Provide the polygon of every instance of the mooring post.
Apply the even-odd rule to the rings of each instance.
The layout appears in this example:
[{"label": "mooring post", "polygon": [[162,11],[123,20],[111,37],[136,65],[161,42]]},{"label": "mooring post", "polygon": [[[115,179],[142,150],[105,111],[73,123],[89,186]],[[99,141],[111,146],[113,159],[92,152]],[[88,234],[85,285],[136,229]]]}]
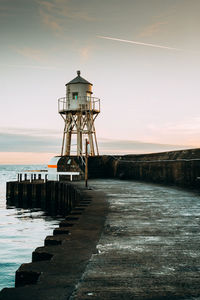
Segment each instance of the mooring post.
[{"label": "mooring post", "polygon": [[28,208],[28,184],[24,183],[22,185],[22,207],[24,208]]},{"label": "mooring post", "polygon": [[46,205],[47,203],[47,210],[50,214],[55,215],[57,214],[57,198],[58,182],[52,181],[48,181],[47,184],[47,192],[48,190]]},{"label": "mooring post", "polygon": [[23,184],[21,183],[16,182],[15,189],[15,195],[16,203],[16,207],[22,207],[23,203],[22,205],[23,201],[22,197],[23,191]]},{"label": "mooring post", "polygon": [[7,182],[6,185],[6,194],[7,204],[10,205],[14,205],[15,203],[15,196],[16,182]]},{"label": "mooring post", "polygon": [[85,139],[85,187],[89,186],[88,185],[88,141],[89,140]]},{"label": "mooring post", "polygon": [[63,188],[63,184],[59,182],[58,184],[57,199],[57,212],[59,215],[62,211],[62,198]]},{"label": "mooring post", "polygon": [[47,187],[46,183],[42,184],[41,185],[41,202],[40,200],[41,204],[41,208],[44,210],[46,210],[46,205],[47,191]]},{"label": "mooring post", "polygon": [[36,208],[37,206],[37,190],[36,183],[33,182],[31,185],[31,196],[32,194],[31,199],[31,206],[32,208]]},{"label": "mooring post", "polygon": [[45,182],[47,182],[48,178],[48,174],[45,174],[44,181]]},{"label": "mooring post", "polygon": [[71,209],[71,196],[72,198],[71,191],[72,193],[71,188],[71,186],[67,184],[66,186],[66,190],[65,205],[66,205],[65,208],[66,213],[70,213],[69,212]]}]

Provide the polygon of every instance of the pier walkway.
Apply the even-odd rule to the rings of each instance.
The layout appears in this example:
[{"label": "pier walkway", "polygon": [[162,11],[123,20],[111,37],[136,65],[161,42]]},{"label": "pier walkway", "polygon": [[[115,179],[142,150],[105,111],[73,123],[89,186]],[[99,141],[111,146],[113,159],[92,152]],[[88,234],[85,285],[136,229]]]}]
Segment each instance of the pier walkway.
[{"label": "pier walkway", "polygon": [[108,180],[89,180],[90,185],[94,190],[105,191],[109,204],[109,209],[103,232],[97,246],[98,254],[93,254],[81,279],[70,300],[86,299],[129,299],[142,300],[152,299],[157,300],[166,299],[170,300],[177,299],[200,299],[200,197],[197,193],[180,189],[130,181]]}]

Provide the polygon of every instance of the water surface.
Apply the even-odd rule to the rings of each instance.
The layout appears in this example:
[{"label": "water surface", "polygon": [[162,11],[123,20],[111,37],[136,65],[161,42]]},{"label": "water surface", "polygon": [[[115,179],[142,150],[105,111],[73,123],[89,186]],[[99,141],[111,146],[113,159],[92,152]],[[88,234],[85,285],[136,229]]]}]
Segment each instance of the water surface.
[{"label": "water surface", "polygon": [[28,166],[22,165],[0,165],[0,246],[0,290],[5,287],[14,287],[15,272],[22,263],[31,262],[32,251],[37,247],[43,246],[45,237],[52,234],[53,230],[59,222],[59,220],[55,220],[49,216],[46,216],[43,211],[14,208],[6,208],[6,182],[16,180],[16,175],[17,171],[45,169],[45,166],[37,165],[32,165]]}]

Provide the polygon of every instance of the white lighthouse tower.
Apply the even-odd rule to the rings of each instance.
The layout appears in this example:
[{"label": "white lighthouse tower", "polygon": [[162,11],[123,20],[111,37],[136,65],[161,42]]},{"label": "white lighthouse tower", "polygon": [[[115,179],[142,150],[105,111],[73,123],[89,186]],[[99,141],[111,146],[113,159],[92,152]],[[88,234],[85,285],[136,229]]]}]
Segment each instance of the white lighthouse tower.
[{"label": "white lighthouse tower", "polygon": [[100,99],[96,98],[92,96],[92,84],[80,76],[80,71],[76,71],[78,76],[66,84],[66,97],[58,99],[58,110],[65,122],[64,129],[62,146],[61,155],[66,155],[70,157],[72,136],[75,135],[77,136],[76,140],[77,140],[76,146],[77,156],[81,156],[83,153],[83,139],[87,137],[89,141],[89,154],[92,156],[99,155],[96,134],[95,129],[94,122],[96,118],[100,112]]}]

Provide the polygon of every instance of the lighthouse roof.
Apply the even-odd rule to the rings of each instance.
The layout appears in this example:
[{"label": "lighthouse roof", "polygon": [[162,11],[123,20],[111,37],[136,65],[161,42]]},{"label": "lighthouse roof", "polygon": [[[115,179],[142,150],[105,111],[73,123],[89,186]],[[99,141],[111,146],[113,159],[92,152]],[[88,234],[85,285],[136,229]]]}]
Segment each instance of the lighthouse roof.
[{"label": "lighthouse roof", "polygon": [[77,75],[79,75],[65,85],[74,84],[80,83],[84,84],[88,84],[92,85],[92,84],[80,76],[81,72],[79,71],[77,71]]}]

